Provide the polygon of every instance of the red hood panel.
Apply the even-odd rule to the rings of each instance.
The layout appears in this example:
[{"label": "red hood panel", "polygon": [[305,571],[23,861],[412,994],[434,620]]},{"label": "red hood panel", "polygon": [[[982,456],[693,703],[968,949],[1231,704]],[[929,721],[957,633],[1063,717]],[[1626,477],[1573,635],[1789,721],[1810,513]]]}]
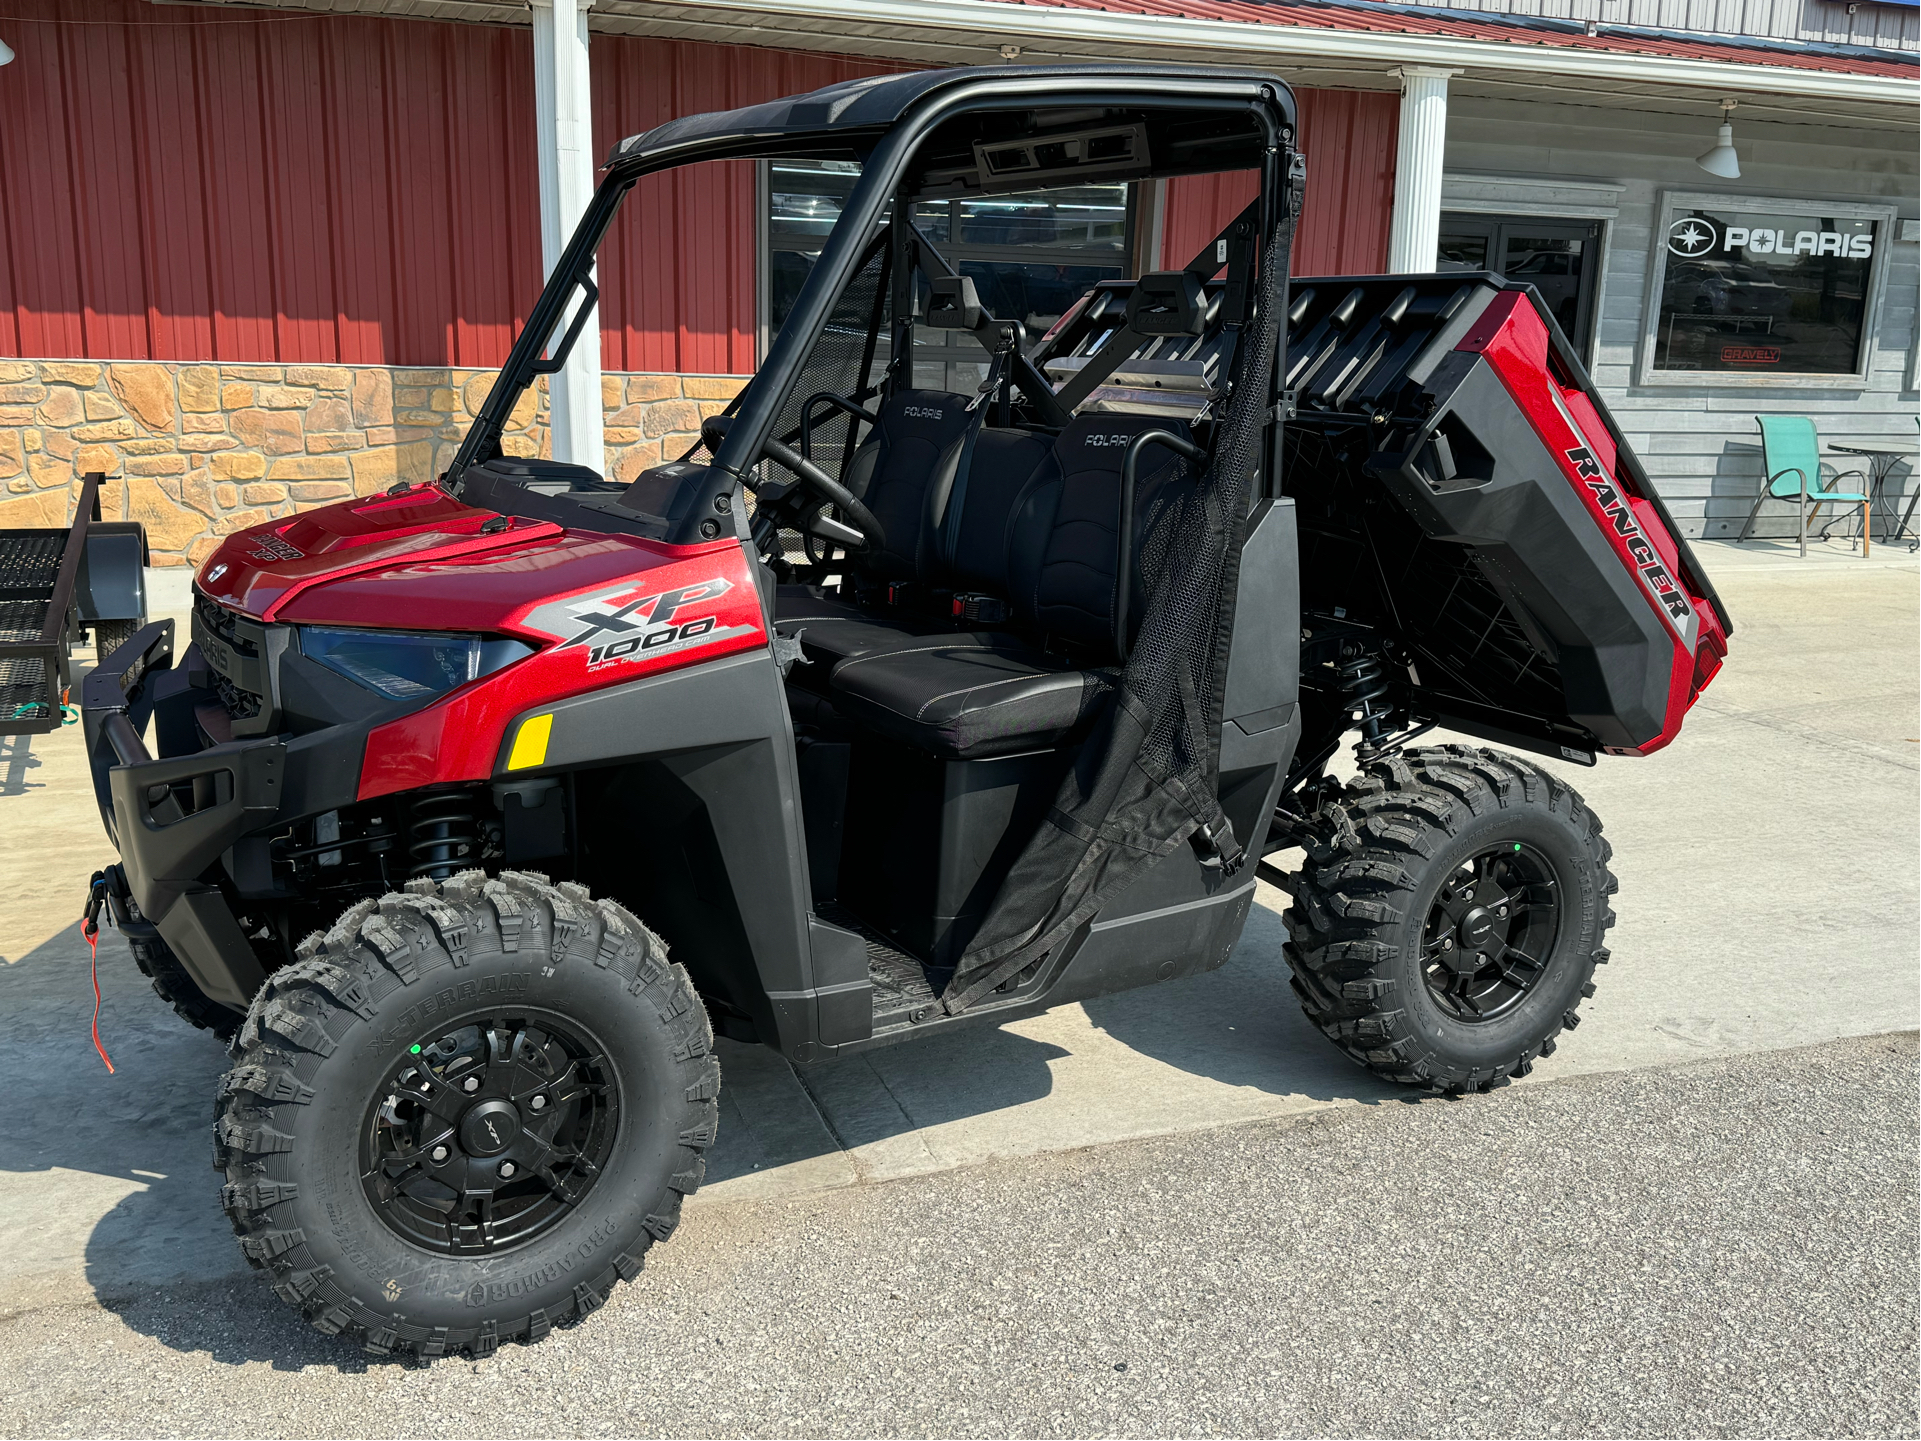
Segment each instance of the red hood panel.
[{"label": "red hood panel", "polygon": [[408,630],[486,632],[520,637],[534,644],[537,653],[452,691],[421,709],[375,728],[368,737],[360,779],[361,799],[435,784],[479,780],[491,775],[508,727],[523,711],[578,694],[766,646],[758,589],[746,551],[736,537],[688,547],[510,517],[464,505],[435,486],[402,493],[332,506],[235,534],[209,560],[198,583],[214,601],[262,620]]},{"label": "red hood panel", "polygon": [[[464,505],[435,486],[423,486],[398,494],[347,502],[251,528],[229,537],[208,561],[199,578],[200,588],[220,604],[265,621],[278,620],[283,609],[309,589],[360,574],[468,558],[559,538],[562,529],[550,522],[530,521]],[[407,614],[412,597],[404,607],[362,624],[419,626],[422,622]],[[470,620],[458,628],[475,628]]]}]

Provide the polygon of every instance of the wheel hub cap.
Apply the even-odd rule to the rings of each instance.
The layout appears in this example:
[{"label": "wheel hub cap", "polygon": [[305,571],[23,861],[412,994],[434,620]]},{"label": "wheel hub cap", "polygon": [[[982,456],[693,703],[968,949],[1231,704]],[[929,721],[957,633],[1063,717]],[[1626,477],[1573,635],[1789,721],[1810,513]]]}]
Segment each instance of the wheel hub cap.
[{"label": "wheel hub cap", "polygon": [[1446,1015],[1461,1022],[1493,1020],[1518,1006],[1545,972],[1559,935],[1559,878],[1546,856],[1526,844],[1507,841],[1489,847],[1468,858],[1441,883],[1425,923],[1422,940],[1422,971],[1431,997]]},{"label": "wheel hub cap", "polygon": [[1457,955],[1477,950],[1484,946],[1497,929],[1497,918],[1494,912],[1486,907],[1477,906],[1462,917],[1459,926],[1461,941],[1456,950]]},{"label": "wheel hub cap", "polygon": [[459,1256],[500,1251],[527,1243],[556,1225],[576,1208],[613,1157],[621,1103],[612,1067],[590,1034],[557,1016],[494,1013],[418,1039],[391,1069],[370,1106],[361,1147],[362,1190],[381,1221],[406,1241],[432,1253]]},{"label": "wheel hub cap", "polygon": [[490,1157],[505,1151],[519,1138],[522,1128],[517,1108],[508,1101],[496,1099],[481,1102],[468,1110],[459,1128],[461,1146],[471,1156]]}]

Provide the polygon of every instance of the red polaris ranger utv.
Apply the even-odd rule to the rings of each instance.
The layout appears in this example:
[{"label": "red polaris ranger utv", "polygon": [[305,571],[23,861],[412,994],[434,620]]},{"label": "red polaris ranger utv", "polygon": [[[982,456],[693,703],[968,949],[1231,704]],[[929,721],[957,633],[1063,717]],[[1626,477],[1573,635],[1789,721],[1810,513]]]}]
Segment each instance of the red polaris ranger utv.
[{"label": "red polaris ranger utv", "polygon": [[[1590,995],[1616,888],[1599,822],[1566,783],[1511,750],[1585,763],[1667,745],[1725,655],[1728,619],[1562,334],[1533,292],[1489,273],[1289,279],[1288,253],[1305,181],[1289,88],[1259,73],[1108,66],[958,70],[877,77],[731,113],[685,117],[623,142],[480,415],[443,477],[234,534],[196,577],[192,644],[176,655],[170,621],[139,630],[84,685],[84,723],[102,815],[120,856],[94,887],[165,1000],[233,1043],[214,1128],[224,1201],[246,1254],[316,1326],[383,1352],[484,1354],[584,1316],[673,1229],[717,1130],[716,1032],[809,1063],[1219,967],[1237,942],[1260,874],[1289,890],[1293,989],[1329,1040],[1374,1072],[1429,1092],[1480,1092],[1529,1071]],[[818,256],[784,255],[791,307],[754,379],[688,455],[620,485],[585,467],[502,453],[503,425],[525,387],[561,366],[592,310],[594,254],[638,181],[671,167],[749,158],[848,178]],[[1093,185],[1223,171],[1259,173],[1258,196],[1181,270],[1080,278],[1052,305],[1019,247],[1019,216]],[[968,218],[1003,226],[988,259],[949,260]],[[1408,747],[1435,725],[1506,745]],[[1343,785],[1327,765],[1354,732],[1360,777]],[[1303,850],[1298,874],[1265,858]]]}]

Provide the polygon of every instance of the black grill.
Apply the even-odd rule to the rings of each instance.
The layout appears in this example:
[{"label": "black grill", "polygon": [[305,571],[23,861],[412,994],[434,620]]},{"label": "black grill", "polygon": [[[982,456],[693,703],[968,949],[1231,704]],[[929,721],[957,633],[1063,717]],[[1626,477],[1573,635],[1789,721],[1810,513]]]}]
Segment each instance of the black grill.
[{"label": "black grill", "polygon": [[247,631],[257,631],[257,627],[243,625],[238,618],[214,602],[196,587],[193,602],[195,616],[204,627],[225,642],[241,655],[258,656],[260,652],[259,644]]},{"label": "black grill", "polygon": [[[196,636],[206,635],[221,642],[236,657],[249,662],[257,661],[262,656],[264,627],[236,616],[218,605],[196,587],[194,591],[193,606]],[[207,656],[213,673],[213,689],[230,718],[236,722],[251,720],[261,715],[266,706],[266,696],[224,671],[215,656]],[[258,664],[244,667],[249,672],[260,671]]]}]

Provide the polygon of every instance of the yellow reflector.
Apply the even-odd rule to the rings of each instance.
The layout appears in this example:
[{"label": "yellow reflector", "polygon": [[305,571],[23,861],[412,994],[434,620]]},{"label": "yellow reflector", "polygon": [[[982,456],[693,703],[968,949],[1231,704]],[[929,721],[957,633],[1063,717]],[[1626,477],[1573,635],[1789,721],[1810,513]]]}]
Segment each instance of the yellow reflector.
[{"label": "yellow reflector", "polygon": [[513,770],[540,766],[544,763],[551,731],[553,716],[549,713],[530,718],[521,725],[510,753],[507,768]]}]

